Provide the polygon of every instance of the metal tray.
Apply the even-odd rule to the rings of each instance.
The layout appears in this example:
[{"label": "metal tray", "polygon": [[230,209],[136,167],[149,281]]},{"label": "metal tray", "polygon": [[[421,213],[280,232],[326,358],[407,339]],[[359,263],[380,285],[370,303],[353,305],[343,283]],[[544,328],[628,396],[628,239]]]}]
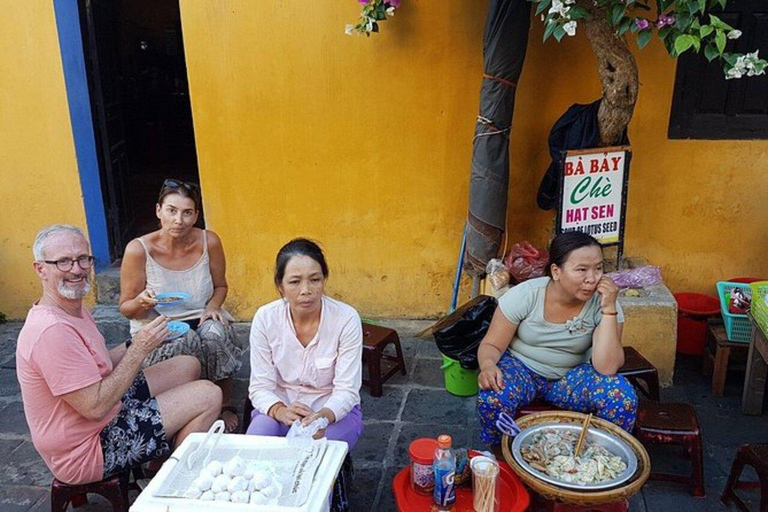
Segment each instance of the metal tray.
[{"label": "metal tray", "polygon": [[533,435],[541,430],[549,429],[566,431],[570,430],[580,433],[582,427],[578,424],[546,423],[527,428],[515,437],[512,446],[512,454],[516,461],[524,470],[546,482],[564,488],[587,491],[600,491],[617,487],[631,479],[637,469],[637,457],[633,450],[622,440],[604,431],[590,426],[587,436],[586,441],[602,446],[615,455],[619,456],[627,465],[627,469],[615,479],[597,483],[586,484],[566,482],[549,475],[531,467],[521,455],[521,448],[530,444]]}]

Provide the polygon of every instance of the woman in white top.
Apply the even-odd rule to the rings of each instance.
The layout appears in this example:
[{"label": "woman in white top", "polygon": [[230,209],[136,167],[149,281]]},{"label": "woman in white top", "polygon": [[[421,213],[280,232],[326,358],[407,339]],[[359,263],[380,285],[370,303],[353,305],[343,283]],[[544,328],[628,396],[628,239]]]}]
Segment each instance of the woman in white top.
[{"label": "woman in white top", "polygon": [[275,283],[282,297],[258,309],[253,321],[250,336],[251,358],[251,373],[249,395],[255,410],[247,434],[283,436],[296,419],[308,424],[321,417],[328,419],[329,427],[315,437],[324,436],[330,439],[346,441],[352,450],[363,429],[359,392],[362,378],[362,327],[360,317],[352,307],[324,295],[324,286],[329,272],[323,253],[316,243],[306,239],[295,239],[281,248],[276,259]]},{"label": "woman in white top", "polygon": [[[226,263],[221,240],[214,232],[194,227],[199,215],[200,203],[199,189],[196,184],[169,179],[163,183],[156,207],[156,214],[160,222],[160,229],[131,241],[126,247],[121,266],[120,312],[130,320],[132,335],[161,313],[171,320],[185,321],[191,327],[183,338],[167,342],[148,356],[144,362],[145,367],[178,355],[193,355],[200,360],[203,378],[214,382],[221,387],[223,395],[222,416],[230,433],[238,430],[239,424],[236,410],[232,405],[232,377],[240,368],[242,350],[231,324],[233,319],[222,306],[228,291],[225,273]],[[185,292],[190,297],[178,305],[162,305],[154,298],[158,293]]]}]

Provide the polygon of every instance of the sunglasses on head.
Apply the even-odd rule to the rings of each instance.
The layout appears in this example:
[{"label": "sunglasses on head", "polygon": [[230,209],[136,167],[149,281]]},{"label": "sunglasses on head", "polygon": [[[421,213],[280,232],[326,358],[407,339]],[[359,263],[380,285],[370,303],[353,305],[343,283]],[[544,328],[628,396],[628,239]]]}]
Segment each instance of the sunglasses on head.
[{"label": "sunglasses on head", "polygon": [[194,183],[181,181],[174,179],[166,179],[162,185],[161,192],[168,189],[174,189],[183,188],[190,192],[197,193],[199,189],[198,185]]}]

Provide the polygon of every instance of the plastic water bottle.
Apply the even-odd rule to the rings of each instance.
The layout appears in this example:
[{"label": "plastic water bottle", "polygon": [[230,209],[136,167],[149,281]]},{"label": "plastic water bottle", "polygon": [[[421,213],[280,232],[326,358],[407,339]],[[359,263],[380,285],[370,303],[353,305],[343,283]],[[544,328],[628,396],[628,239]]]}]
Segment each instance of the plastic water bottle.
[{"label": "plastic water bottle", "polygon": [[455,455],[452,449],[452,438],[448,435],[440,435],[437,440],[438,444],[435,454],[433,465],[434,471],[435,485],[433,493],[433,497],[439,511],[452,511],[456,499],[454,482],[456,466],[456,460]]}]

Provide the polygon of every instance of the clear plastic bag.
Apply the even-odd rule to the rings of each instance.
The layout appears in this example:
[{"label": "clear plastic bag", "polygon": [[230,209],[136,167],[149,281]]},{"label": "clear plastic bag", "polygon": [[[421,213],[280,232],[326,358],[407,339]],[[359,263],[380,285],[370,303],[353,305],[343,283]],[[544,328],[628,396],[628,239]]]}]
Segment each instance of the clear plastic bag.
[{"label": "clear plastic bag", "polygon": [[498,298],[503,292],[507,290],[510,280],[510,274],[503,262],[499,259],[491,259],[486,266],[486,273],[494,296]]},{"label": "clear plastic bag", "polygon": [[329,424],[328,419],[324,417],[320,417],[307,425],[302,425],[301,420],[295,420],[286,435],[286,439],[297,439],[295,440],[305,439],[312,440],[315,434],[319,431],[327,428]]},{"label": "clear plastic bag", "polygon": [[655,285],[662,284],[662,279],[660,267],[656,266],[646,266],[636,268],[617,271],[606,275],[620,288],[642,288]]}]

